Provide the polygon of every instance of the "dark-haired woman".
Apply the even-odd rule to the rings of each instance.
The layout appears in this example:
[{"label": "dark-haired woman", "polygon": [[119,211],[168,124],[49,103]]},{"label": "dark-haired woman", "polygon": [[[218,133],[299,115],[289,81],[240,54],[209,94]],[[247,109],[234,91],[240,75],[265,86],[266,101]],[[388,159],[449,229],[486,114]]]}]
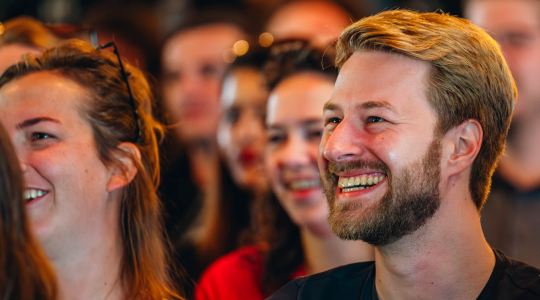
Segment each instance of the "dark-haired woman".
[{"label": "dark-haired woman", "polygon": [[320,184],[316,157],[323,127],[322,118],[322,106],[331,96],[336,74],[333,68],[321,69],[321,62],[325,59],[320,51],[315,50],[298,41],[286,43],[273,47],[273,58],[266,68],[270,91],[266,114],[266,123],[268,142],[265,155],[266,169],[269,175],[272,190],[277,197],[267,199],[260,209],[264,242],[256,246],[244,247],[221,258],[208,268],[201,278],[196,291],[196,299],[263,299],[297,276],[316,273],[345,264],[373,259],[373,248],[362,242],[343,242],[331,232],[327,219],[328,209]]},{"label": "dark-haired woman", "polygon": [[3,127],[0,125],[0,299],[7,300],[56,300],[56,281],[52,269],[30,231],[24,209],[23,194],[23,186],[21,172],[15,153],[8,136]]},{"label": "dark-haired woman", "polygon": [[5,127],[15,147],[18,159],[23,171],[26,207],[30,217],[32,228],[57,274],[60,299],[173,299],[178,297],[170,283],[168,271],[168,258],[162,230],[160,202],[156,194],[159,170],[157,142],[162,132],[162,126],[151,115],[153,98],[146,80],[139,70],[125,63],[125,73],[118,57],[106,50],[97,51],[82,41],[71,41],[65,45],[45,51],[38,59],[27,57],[20,63],[9,68],[0,79],[0,121]]}]

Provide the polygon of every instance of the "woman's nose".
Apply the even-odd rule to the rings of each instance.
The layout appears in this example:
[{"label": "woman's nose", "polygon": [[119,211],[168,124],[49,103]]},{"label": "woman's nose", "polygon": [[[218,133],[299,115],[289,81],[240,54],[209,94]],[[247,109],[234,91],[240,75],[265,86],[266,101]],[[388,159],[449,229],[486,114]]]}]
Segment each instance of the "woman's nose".
[{"label": "woman's nose", "polygon": [[20,167],[23,173],[26,172],[27,168],[27,165],[24,163],[19,161]]}]

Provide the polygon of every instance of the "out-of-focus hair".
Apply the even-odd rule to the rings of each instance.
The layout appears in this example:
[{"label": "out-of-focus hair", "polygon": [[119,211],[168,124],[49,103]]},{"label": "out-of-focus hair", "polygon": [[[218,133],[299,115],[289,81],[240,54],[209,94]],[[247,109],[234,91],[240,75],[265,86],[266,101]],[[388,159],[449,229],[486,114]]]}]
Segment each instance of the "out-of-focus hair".
[{"label": "out-of-focus hair", "polygon": [[24,45],[38,49],[44,50],[58,45],[61,40],[50,28],[44,25],[40,21],[28,16],[23,16],[11,19],[3,23],[3,30],[0,34],[0,46],[11,44],[19,44]]},{"label": "out-of-focus hair", "polygon": [[491,178],[499,158],[503,152],[517,93],[514,81],[498,45],[488,34],[468,20],[455,17],[442,13],[420,13],[404,10],[395,10],[381,13],[361,20],[349,26],[341,33],[337,46],[336,66],[341,67],[357,51],[381,51],[404,55],[430,64],[431,68],[427,81],[427,100],[438,116],[438,133],[443,134],[468,119],[475,119],[481,124],[483,132],[482,146],[472,166],[469,186],[472,198],[478,209],[482,208],[490,189]]},{"label": "out-of-focus hair", "polygon": [[31,233],[25,212],[24,202],[22,193],[23,189],[22,176],[16,155],[9,138],[3,127],[0,125],[0,298],[6,300],[55,300],[57,295],[56,281],[53,271],[46,259],[37,242]]},{"label": "out-of-focus hair", "polygon": [[[263,271],[261,281],[262,290],[265,295],[269,296],[292,279],[290,275],[304,263],[304,251],[302,247],[299,228],[294,224],[275,196],[272,194],[260,201],[255,210],[259,213],[258,217],[259,229],[258,238],[269,247],[264,256]],[[268,86],[271,91],[288,77],[307,72],[323,75],[333,83],[337,76],[337,71],[334,66],[334,51],[332,46],[325,49],[317,49],[310,46],[308,42],[300,40],[288,40],[274,45],[270,50],[270,56],[264,68],[264,73]]]},{"label": "out-of-focus hair", "polygon": [[[27,55],[20,63],[9,68],[0,79],[0,87],[11,81],[31,73],[47,71],[57,73],[76,82],[89,91],[91,98],[88,102],[82,104],[82,112],[91,125],[100,158],[106,165],[120,164],[114,157],[119,153],[132,159],[138,171],[135,177],[124,190],[120,213],[121,219],[119,226],[123,239],[123,259],[121,267],[121,279],[127,294],[127,299],[164,299],[179,298],[170,280],[170,268],[169,248],[163,231],[161,202],[156,193],[159,180],[159,164],[158,143],[161,139],[163,131],[162,124],[156,121],[152,115],[152,109],[155,102],[149,84],[140,70],[126,63],[124,64],[140,122],[140,131],[136,131],[136,120],[125,82],[122,78],[117,57],[106,50],[98,51],[85,42],[78,40],[71,40],[58,47],[45,51],[41,57],[35,59]],[[133,142],[140,150],[141,158],[118,148],[119,143]]]},{"label": "out-of-focus hair", "polygon": [[310,45],[309,41],[301,40],[284,40],[273,45],[270,50],[269,58],[263,69],[265,80],[269,90],[273,90],[281,81],[290,76],[305,71],[311,71],[326,75],[335,80],[337,76],[337,72],[334,66],[335,49],[334,46],[329,46],[325,49],[316,48]]}]

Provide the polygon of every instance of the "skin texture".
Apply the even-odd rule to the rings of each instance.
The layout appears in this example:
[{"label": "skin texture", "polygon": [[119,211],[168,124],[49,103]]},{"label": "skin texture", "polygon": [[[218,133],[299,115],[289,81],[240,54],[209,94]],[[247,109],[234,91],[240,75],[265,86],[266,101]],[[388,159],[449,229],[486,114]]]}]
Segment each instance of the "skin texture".
[{"label": "skin texture", "polygon": [[117,277],[121,259],[121,237],[119,225],[119,207],[121,199],[121,189],[136,173],[135,167],[126,160],[121,160],[119,165],[126,164],[125,174],[117,166],[106,166],[99,158],[90,124],[82,117],[81,106],[90,96],[79,84],[51,72],[36,72],[8,83],[0,91],[0,118],[13,142],[22,168],[25,187],[42,190],[48,193],[26,204],[33,230],[58,274],[61,299],[92,299],[97,296],[102,297],[109,295],[109,299],[120,299],[123,293]]},{"label": "skin texture", "polygon": [[337,5],[329,1],[295,1],[282,7],[272,15],[265,29],[272,34],[275,40],[291,39],[295,38],[306,39],[317,45],[326,46],[331,42],[337,40],[340,32],[347,26],[351,24],[351,15],[347,12]]},{"label": "skin texture", "polygon": [[192,142],[199,140],[214,140],[219,119],[219,99],[222,76],[226,66],[223,56],[224,51],[232,47],[235,41],[241,39],[242,34],[239,29],[231,25],[217,23],[196,27],[182,31],[171,37],[166,43],[163,49],[162,56],[163,73],[162,78],[163,103],[169,118],[169,123],[177,125],[175,129],[178,136],[182,141]]},{"label": "skin texture", "polygon": [[[341,216],[352,219],[362,228],[369,216],[380,204],[389,190],[409,173],[422,175],[409,183],[416,182],[419,186],[410,186],[412,193],[418,187],[431,187],[435,180],[441,205],[416,230],[397,236],[387,244],[377,246],[375,250],[375,282],[378,295],[382,299],[476,299],[489,279],[495,263],[494,254],[484,239],[476,206],[473,202],[468,187],[472,163],[478,154],[483,136],[481,127],[478,121],[470,119],[438,136],[440,150],[432,151],[437,116],[426,100],[426,78],[429,68],[427,63],[400,55],[374,51],[360,51],[353,54],[342,67],[332,97],[325,107],[324,118],[325,127],[319,151],[318,160],[321,173],[327,172],[330,162],[344,164],[360,160],[381,162],[334,173],[337,177],[382,172],[390,172],[391,180],[385,180],[371,188],[357,192],[337,193],[334,203],[354,208]],[[433,158],[438,158],[439,180],[415,167],[418,162],[427,161],[433,168]],[[406,193],[391,201],[420,201]],[[426,154],[439,152],[437,156],[429,158]]]},{"label": "skin texture", "polygon": [[540,186],[540,160],[536,150],[540,147],[540,120],[538,116],[540,112],[540,87],[538,83],[540,79],[540,2],[532,0],[476,0],[470,2],[465,8],[464,13],[475,24],[485,29],[500,45],[515,80],[518,91],[518,96],[515,106],[514,114],[505,150],[506,154],[500,160],[497,171],[505,180],[521,191],[530,191]]},{"label": "skin texture", "polygon": [[267,191],[268,185],[264,170],[264,152],[266,144],[266,134],[264,124],[265,107],[268,94],[262,83],[258,70],[253,68],[239,67],[227,76],[223,83],[221,102],[222,115],[218,129],[218,143],[235,182],[244,189],[251,190],[256,193],[263,193]]}]

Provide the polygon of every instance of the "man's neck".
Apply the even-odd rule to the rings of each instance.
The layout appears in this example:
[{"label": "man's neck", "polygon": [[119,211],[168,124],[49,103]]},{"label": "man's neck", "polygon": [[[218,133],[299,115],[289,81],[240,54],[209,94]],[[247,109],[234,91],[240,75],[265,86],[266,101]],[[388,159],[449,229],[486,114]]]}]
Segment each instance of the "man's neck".
[{"label": "man's neck", "polygon": [[452,201],[442,201],[440,209],[435,214],[423,227],[411,234],[403,237],[393,244],[376,249],[376,287],[380,300],[401,299],[476,299],[489,279],[495,265],[495,255],[485,240],[481,228],[479,216],[476,208],[469,197],[460,197],[456,196]]},{"label": "man's neck", "polygon": [[325,235],[316,235],[306,229],[301,229],[301,235],[302,245],[304,252],[306,271],[308,275],[322,272],[343,265],[359,262],[370,261],[374,261],[374,248],[370,245],[361,241],[345,241],[340,239],[332,233]]},{"label": "man's neck", "polygon": [[540,186],[540,157],[537,150],[540,149],[540,118],[534,117],[526,120],[522,119],[512,123],[507,141],[506,150],[506,155],[501,158],[498,169],[498,174],[504,179],[518,189],[522,191],[529,191]]}]

